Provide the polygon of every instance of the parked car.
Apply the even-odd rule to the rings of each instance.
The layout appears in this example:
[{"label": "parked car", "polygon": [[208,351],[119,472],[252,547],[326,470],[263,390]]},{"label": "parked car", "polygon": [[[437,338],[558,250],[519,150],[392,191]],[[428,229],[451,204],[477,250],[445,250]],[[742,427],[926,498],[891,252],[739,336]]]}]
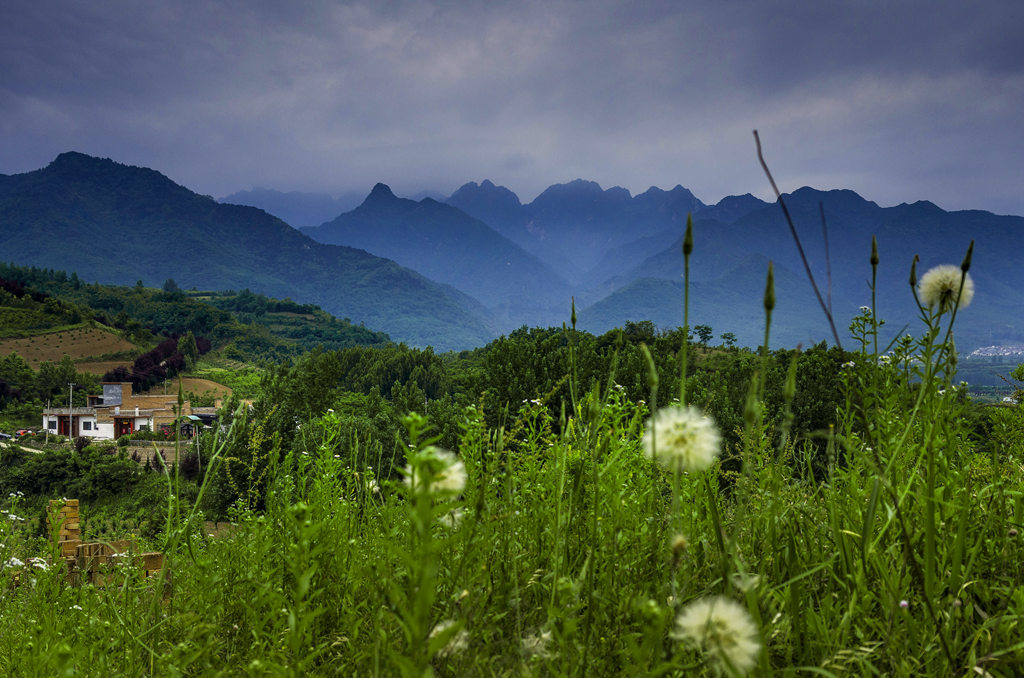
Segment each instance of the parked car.
[{"label": "parked car", "polygon": [[35,435],[35,431],[28,429],[20,429],[15,432],[15,437],[19,438],[28,436]]},{"label": "parked car", "polygon": [[6,433],[0,432],[0,440],[8,440],[12,438],[12,436],[11,435]]}]

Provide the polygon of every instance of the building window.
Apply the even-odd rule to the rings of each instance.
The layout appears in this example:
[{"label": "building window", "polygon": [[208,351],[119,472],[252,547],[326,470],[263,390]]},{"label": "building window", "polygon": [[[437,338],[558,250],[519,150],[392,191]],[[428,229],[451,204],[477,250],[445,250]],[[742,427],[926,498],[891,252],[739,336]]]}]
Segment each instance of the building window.
[{"label": "building window", "polygon": [[92,430],[92,422],[88,421],[83,421],[82,424],[82,429],[85,430]]},{"label": "building window", "polygon": [[47,428],[52,429],[56,429],[57,427],[57,421],[54,419],[50,419],[47,424]]}]

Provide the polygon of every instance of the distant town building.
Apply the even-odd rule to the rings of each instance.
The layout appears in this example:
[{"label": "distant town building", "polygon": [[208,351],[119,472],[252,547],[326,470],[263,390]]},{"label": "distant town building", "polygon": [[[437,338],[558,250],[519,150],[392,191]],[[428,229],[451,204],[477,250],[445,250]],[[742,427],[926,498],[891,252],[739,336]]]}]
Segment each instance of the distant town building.
[{"label": "distant town building", "polygon": [[994,357],[1007,356],[1024,355],[1024,345],[1005,345],[1003,346],[990,346],[978,348],[970,353],[968,357],[982,358],[983,357]]}]

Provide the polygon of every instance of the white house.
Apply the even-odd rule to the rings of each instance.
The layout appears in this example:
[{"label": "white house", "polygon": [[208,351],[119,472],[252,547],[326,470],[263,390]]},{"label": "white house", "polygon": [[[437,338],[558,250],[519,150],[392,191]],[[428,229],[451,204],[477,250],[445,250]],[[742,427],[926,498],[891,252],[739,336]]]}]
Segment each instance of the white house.
[{"label": "white house", "polygon": [[153,430],[164,424],[173,425],[179,415],[192,415],[190,403],[186,399],[180,413],[176,413],[177,401],[176,396],[166,395],[132,395],[130,382],[103,383],[103,392],[101,396],[89,395],[87,407],[61,408],[45,408],[42,414],[43,428],[52,433],[73,437],[88,437],[98,439],[113,439],[141,430]]}]

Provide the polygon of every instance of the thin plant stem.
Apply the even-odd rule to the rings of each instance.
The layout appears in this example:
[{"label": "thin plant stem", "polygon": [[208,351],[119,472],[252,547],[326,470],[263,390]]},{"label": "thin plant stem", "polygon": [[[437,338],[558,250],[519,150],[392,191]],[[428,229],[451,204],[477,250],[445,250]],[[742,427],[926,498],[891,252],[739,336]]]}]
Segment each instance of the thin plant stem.
[{"label": "thin plant stem", "polygon": [[757,130],[753,131],[759,161],[770,182],[779,204],[783,211],[787,223],[797,248],[806,273],[819,303],[827,319],[837,347],[842,348],[842,346],[830,309],[826,306],[809,265],[806,255],[785,202],[763,157],[760,140]]}]

